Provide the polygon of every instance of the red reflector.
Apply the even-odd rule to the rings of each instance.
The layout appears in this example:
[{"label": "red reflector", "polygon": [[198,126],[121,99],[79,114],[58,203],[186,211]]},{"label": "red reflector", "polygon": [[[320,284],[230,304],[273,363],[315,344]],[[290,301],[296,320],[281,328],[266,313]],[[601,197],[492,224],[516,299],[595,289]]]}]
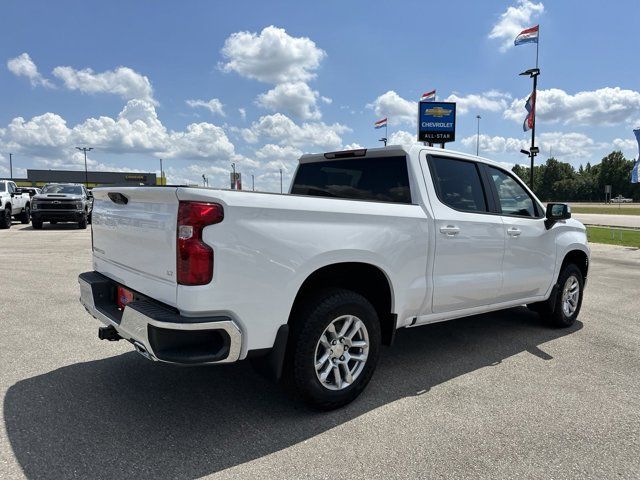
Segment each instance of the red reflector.
[{"label": "red reflector", "polygon": [[224,211],[222,205],[214,203],[192,202],[180,201],[179,206],[177,228],[177,283],[183,285],[202,285],[207,284],[212,280],[213,272],[213,251],[211,247],[202,241],[202,230],[208,225],[219,223],[224,219]]},{"label": "red reflector", "polygon": [[133,293],[127,289],[121,286],[117,286],[117,304],[120,309],[124,309],[127,304],[133,301],[134,297]]}]

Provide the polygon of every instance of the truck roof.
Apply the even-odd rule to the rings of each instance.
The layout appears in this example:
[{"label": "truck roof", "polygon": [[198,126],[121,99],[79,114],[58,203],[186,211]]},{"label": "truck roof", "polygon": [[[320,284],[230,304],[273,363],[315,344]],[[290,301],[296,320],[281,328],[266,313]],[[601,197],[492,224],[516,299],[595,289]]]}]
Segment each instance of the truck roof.
[{"label": "truck roof", "polygon": [[305,154],[300,157],[299,163],[310,163],[328,160],[337,160],[356,157],[366,157],[370,158],[374,157],[398,155],[418,155],[421,151],[425,150],[429,153],[436,155],[445,153],[447,156],[476,161],[496,166],[501,167],[499,163],[486,158],[458,151],[426,146],[421,143],[415,143],[411,145],[389,145],[385,147],[367,148],[311,154]]}]

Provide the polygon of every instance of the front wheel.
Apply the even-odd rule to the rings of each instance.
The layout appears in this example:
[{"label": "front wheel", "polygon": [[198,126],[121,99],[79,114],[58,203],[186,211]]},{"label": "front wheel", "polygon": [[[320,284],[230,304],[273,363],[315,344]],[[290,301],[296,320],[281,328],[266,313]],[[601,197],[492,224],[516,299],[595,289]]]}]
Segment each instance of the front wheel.
[{"label": "front wheel", "polygon": [[27,204],[24,209],[21,215],[20,220],[22,224],[28,224],[30,220],[30,208]]},{"label": "front wheel", "polygon": [[354,400],[364,389],[371,379],[377,364],[381,339],[379,320],[375,309],[367,299],[352,291],[341,289],[330,289],[320,293],[308,302],[293,319],[294,323],[285,367],[292,378],[293,387],[306,403],[315,408],[325,410],[337,408]]},{"label": "front wheel", "polygon": [[78,224],[79,229],[86,229],[87,227],[87,218],[86,214],[85,214],[78,223]]},{"label": "front wheel", "polygon": [[33,229],[42,229],[43,225],[43,223],[42,221],[32,220],[32,225]]},{"label": "front wheel", "polygon": [[0,229],[8,229],[11,227],[12,221],[11,208],[9,205],[8,207],[4,209],[0,215]]},{"label": "front wheel", "polygon": [[558,285],[559,289],[553,301],[549,300],[536,304],[528,305],[529,308],[537,312],[554,326],[562,328],[573,325],[579,314],[581,307],[583,297],[584,279],[581,270],[574,264],[567,264],[560,273],[558,280]]}]

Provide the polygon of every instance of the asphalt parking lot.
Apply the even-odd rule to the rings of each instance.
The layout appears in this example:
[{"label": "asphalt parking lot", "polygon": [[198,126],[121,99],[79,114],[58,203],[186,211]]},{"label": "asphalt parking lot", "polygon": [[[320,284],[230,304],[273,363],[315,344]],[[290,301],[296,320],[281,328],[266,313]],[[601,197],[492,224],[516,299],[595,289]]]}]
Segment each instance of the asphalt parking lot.
[{"label": "asphalt parking lot", "polygon": [[11,230],[0,231],[0,319],[0,392],[2,399],[0,438],[0,478],[154,478],[380,478],[639,478],[640,466],[640,250],[595,245],[586,296],[579,322],[569,330],[549,329],[524,307],[400,332],[393,348],[384,348],[379,368],[365,393],[350,406],[330,413],[312,412],[285,396],[276,386],[255,374],[247,363],[209,368],[178,368],[154,364],[135,354],[126,342],[111,343],[97,340],[97,324],[78,303],[77,274],[90,269],[90,230],[80,231],[73,225],[48,226],[40,232],[15,222]]}]

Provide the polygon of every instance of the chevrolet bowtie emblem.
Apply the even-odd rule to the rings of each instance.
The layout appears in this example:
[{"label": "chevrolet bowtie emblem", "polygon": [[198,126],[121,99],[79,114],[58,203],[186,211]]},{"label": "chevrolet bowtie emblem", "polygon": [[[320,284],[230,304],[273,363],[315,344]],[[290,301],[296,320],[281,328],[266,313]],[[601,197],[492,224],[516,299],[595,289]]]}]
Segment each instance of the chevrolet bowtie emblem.
[{"label": "chevrolet bowtie emblem", "polygon": [[451,114],[452,110],[443,108],[438,106],[439,107],[435,107],[428,109],[425,110],[425,114],[434,116],[435,117],[443,117],[448,116]]}]

